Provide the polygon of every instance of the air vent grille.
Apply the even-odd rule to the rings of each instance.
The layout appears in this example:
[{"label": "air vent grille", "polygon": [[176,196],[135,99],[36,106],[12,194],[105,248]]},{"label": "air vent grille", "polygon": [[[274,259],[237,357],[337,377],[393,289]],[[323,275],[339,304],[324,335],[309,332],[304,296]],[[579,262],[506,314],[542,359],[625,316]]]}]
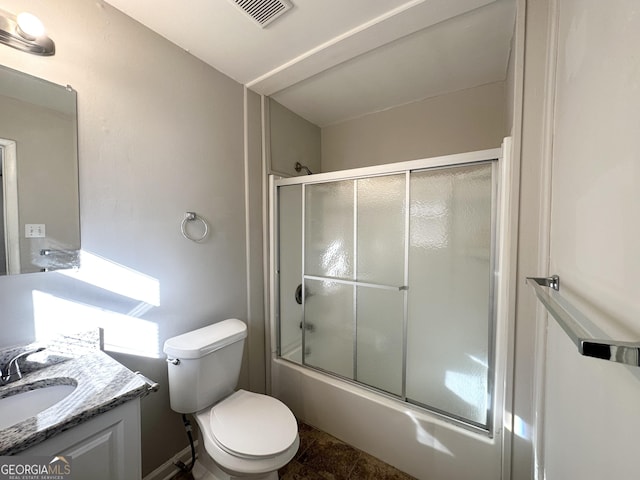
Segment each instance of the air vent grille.
[{"label": "air vent grille", "polygon": [[254,21],[263,28],[280,16],[293,7],[292,3],[287,0],[230,0]]}]

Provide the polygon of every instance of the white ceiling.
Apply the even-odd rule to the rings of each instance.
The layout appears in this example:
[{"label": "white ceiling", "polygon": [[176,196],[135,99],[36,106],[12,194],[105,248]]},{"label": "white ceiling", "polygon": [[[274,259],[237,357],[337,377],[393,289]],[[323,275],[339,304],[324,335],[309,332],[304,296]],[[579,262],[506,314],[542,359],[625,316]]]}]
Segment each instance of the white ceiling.
[{"label": "white ceiling", "polygon": [[515,0],[292,0],[294,7],[265,28],[259,27],[229,0],[192,0],[187,3],[168,0],[105,0],[110,4],[240,83],[261,94],[270,95],[279,102],[320,127],[409,102],[505,79],[515,15]]}]

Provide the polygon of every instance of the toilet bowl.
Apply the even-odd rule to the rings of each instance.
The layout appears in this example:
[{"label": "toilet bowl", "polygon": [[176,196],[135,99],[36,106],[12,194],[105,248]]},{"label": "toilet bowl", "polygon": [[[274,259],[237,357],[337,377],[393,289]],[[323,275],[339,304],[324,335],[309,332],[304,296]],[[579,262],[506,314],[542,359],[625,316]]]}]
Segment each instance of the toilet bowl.
[{"label": "toilet bowl", "polygon": [[239,390],[229,397],[212,407],[196,413],[195,418],[200,431],[200,439],[206,452],[220,469],[231,478],[243,478],[250,475],[254,478],[279,478],[268,474],[274,473],[293,458],[299,448],[299,438],[297,432],[297,422],[287,407],[281,402],[271,397]]},{"label": "toilet bowl", "polygon": [[169,390],[172,409],[178,412],[193,414],[200,432],[197,458],[192,473],[195,480],[232,480],[245,478],[257,480],[278,480],[277,470],[289,462],[296,454],[299,444],[296,419],[285,404],[272,397],[243,390],[234,391],[238,379],[246,330],[246,325],[238,319],[230,319],[167,340],[164,345],[169,371]]}]

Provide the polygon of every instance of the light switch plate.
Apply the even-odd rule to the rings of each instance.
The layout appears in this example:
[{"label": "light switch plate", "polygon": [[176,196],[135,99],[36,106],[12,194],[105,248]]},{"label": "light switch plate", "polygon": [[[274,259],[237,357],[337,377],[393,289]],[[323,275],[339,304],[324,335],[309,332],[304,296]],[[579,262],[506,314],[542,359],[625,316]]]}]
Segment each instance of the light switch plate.
[{"label": "light switch plate", "polygon": [[45,224],[25,224],[25,238],[43,238],[46,236],[45,231]]}]

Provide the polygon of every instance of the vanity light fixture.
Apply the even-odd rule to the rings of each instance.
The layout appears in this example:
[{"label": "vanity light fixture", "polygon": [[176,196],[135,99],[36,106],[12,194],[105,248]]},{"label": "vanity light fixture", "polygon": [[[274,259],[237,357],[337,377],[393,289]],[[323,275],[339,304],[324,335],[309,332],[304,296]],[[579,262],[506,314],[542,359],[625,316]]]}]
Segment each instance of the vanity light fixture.
[{"label": "vanity light fixture", "polygon": [[43,36],[45,33],[44,25],[39,18],[32,14],[27,12],[23,12],[17,15],[17,32],[24,38],[32,41],[39,37]]},{"label": "vanity light fixture", "polygon": [[0,43],[4,44],[13,48],[40,56],[51,56],[55,54],[55,44],[45,33],[44,27],[42,23],[35,15],[28,13],[21,13],[17,17],[5,11],[0,10]]}]

